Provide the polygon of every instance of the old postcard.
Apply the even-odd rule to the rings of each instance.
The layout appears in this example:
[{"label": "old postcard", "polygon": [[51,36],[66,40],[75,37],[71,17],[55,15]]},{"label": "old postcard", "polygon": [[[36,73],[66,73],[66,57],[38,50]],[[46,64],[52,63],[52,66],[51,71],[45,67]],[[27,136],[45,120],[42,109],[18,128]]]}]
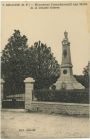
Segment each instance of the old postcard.
[{"label": "old postcard", "polygon": [[88,1],[1,1],[1,49],[0,53],[1,63],[1,126],[1,139],[17,139],[48,138],[89,138],[89,85],[90,63],[90,2]]}]

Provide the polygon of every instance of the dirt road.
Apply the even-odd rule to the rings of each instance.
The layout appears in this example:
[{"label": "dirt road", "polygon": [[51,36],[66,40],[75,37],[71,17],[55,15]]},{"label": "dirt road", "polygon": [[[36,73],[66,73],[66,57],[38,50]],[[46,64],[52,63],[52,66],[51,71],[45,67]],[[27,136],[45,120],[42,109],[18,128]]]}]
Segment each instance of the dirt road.
[{"label": "dirt road", "polygon": [[80,117],[60,115],[52,115],[37,113],[30,113],[26,112],[23,110],[2,110],[2,122],[1,126],[2,130],[2,139],[31,139],[34,137],[40,137],[38,138],[47,137],[56,137],[60,138],[71,137],[71,138],[76,137],[80,138],[81,137],[86,138],[84,137],[89,137],[89,119],[86,117]]}]

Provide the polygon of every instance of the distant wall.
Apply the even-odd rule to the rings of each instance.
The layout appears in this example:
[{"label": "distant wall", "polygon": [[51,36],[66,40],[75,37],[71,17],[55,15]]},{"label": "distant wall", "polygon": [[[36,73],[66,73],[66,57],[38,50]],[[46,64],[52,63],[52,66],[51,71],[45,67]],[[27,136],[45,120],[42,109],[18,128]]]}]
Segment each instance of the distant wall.
[{"label": "distant wall", "polygon": [[27,111],[28,110],[35,112],[39,112],[52,113],[64,114],[73,115],[89,115],[89,104],[83,104],[69,103],[63,103],[49,102],[42,102],[32,101],[32,103],[27,107]]}]

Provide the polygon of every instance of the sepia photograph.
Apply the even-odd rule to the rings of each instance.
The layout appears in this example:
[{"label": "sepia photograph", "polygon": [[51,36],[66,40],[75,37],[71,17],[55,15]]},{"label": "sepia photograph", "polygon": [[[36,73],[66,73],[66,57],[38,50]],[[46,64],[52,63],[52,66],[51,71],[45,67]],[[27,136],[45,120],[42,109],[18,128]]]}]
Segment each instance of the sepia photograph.
[{"label": "sepia photograph", "polygon": [[1,76],[0,80],[1,90],[1,139],[33,139],[62,138],[90,138],[89,125],[89,90],[90,68],[90,1],[66,1],[61,1],[1,1],[1,46],[0,50],[1,70]]}]

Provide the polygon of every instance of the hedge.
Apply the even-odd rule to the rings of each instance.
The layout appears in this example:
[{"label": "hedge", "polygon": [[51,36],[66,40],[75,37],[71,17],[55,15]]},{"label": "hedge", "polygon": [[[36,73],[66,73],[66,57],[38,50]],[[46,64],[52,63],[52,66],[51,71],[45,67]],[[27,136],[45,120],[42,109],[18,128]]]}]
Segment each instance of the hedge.
[{"label": "hedge", "polygon": [[36,97],[38,101],[50,101],[53,102],[51,101],[56,102],[60,102],[75,103],[89,103],[89,90],[88,89],[82,90],[50,90],[44,89],[40,90],[41,89],[37,90],[34,90],[33,93],[33,98],[35,96]]}]

